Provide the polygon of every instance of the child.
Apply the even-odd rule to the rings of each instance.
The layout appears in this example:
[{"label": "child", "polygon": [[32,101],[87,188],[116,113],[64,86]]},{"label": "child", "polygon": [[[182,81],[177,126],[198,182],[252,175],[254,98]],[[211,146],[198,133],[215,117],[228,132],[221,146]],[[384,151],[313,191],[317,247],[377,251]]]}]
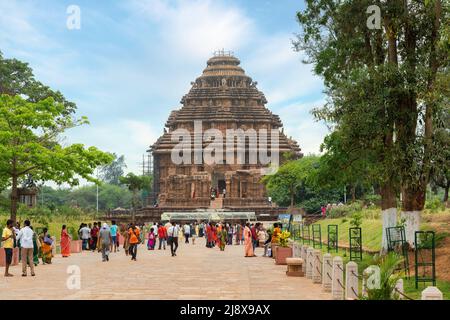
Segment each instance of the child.
[{"label": "child", "polygon": [[154,250],[155,244],[155,235],[153,231],[154,231],[153,226],[150,230],[149,234],[148,235],[148,242],[147,247],[148,245],[148,250]]}]

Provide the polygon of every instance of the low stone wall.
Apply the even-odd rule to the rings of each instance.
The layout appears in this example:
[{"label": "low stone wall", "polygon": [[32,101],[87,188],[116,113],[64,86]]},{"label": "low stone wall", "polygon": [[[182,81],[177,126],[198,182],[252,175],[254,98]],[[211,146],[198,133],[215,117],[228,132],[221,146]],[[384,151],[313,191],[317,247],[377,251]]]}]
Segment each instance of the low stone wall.
[{"label": "low stone wall", "polygon": [[[323,254],[320,250],[314,249],[310,246],[291,241],[294,257],[302,258],[304,262],[303,267],[306,272],[306,278],[319,285],[321,285],[324,292],[331,292],[332,296],[334,300],[356,300],[362,297],[367,297],[367,289],[369,286],[368,282],[372,285],[376,285],[376,274],[377,266],[371,266],[363,271],[363,276],[359,275],[357,262],[351,261],[344,265],[342,257],[338,256],[332,257],[330,253]],[[441,291],[436,287],[430,286],[422,291],[422,300],[443,300],[443,296]],[[391,295],[397,295],[401,299],[407,298],[403,290],[403,279],[399,279]],[[363,282],[361,295],[359,289],[359,280],[361,277]]]}]

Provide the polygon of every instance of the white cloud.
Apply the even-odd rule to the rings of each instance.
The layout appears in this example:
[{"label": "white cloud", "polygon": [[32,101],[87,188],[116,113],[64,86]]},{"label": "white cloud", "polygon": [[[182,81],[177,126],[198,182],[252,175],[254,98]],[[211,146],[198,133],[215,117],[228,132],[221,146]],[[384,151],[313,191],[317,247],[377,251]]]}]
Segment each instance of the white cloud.
[{"label": "white cloud", "polygon": [[144,1],[133,1],[133,7],[135,12],[139,12],[147,16],[153,22],[158,24],[158,30],[163,46],[168,52],[172,52],[182,59],[196,59],[211,55],[212,52],[221,48],[232,48],[236,50],[247,43],[253,32],[254,26],[253,21],[249,18],[239,9],[229,4],[218,1],[180,0],[171,2],[159,0],[148,0]]},{"label": "white cloud", "polygon": [[296,103],[285,106],[279,110],[279,114],[284,123],[285,132],[287,136],[292,136],[299,144],[304,154],[315,153],[315,154],[320,153],[320,146],[323,141],[324,136],[329,132],[326,126],[323,122],[317,122],[309,111],[313,108],[323,106],[326,101],[322,99],[308,103]]},{"label": "white cloud", "polygon": [[264,91],[270,105],[278,105],[286,103],[296,98],[309,95],[312,92],[320,91],[322,84],[321,79],[314,75],[311,71],[311,66],[302,63],[300,54],[293,51],[290,34],[277,34],[270,36],[263,36],[259,38],[252,51],[250,56],[244,66],[250,75],[256,79],[259,83],[259,88]]},{"label": "white cloud", "polygon": [[67,132],[66,143],[84,143],[88,146],[92,145],[100,147],[104,151],[115,153],[119,155],[125,155],[128,171],[135,172],[140,172],[140,164],[142,161],[142,156],[151,144],[156,141],[162,131],[162,128],[155,129],[148,123],[131,119],[124,119],[113,123],[93,124],[73,129]]}]

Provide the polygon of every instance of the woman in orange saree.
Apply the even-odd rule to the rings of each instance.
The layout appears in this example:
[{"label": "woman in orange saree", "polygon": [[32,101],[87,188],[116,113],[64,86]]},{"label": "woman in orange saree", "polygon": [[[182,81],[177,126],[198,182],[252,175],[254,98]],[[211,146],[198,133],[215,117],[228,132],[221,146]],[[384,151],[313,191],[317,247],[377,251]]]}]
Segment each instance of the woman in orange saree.
[{"label": "woman in orange saree", "polygon": [[251,232],[249,223],[246,223],[244,230],[244,241],[245,257],[253,257],[255,256],[253,251],[252,238],[252,234]]},{"label": "woman in orange saree", "polygon": [[70,239],[69,235],[67,231],[66,225],[64,225],[62,226],[61,237],[60,245],[61,247],[61,251],[62,257],[69,257],[70,255]]}]

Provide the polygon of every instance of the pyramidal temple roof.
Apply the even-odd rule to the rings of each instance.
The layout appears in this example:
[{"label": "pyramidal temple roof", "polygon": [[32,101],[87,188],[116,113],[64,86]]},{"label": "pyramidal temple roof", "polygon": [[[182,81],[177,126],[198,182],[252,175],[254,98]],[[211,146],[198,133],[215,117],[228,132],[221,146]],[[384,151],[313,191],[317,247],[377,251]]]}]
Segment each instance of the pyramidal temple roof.
[{"label": "pyramidal temple roof", "polygon": [[[282,123],[278,115],[273,114],[265,105],[267,101],[263,93],[257,89],[257,82],[252,80],[240,66],[240,60],[231,53],[222,50],[214,53],[212,57],[208,59],[207,64],[201,75],[192,82],[192,86],[188,93],[181,98],[182,107],[171,112],[165,125],[168,129],[151,148],[155,152],[168,152],[174,143],[170,142],[170,132],[196,120],[201,120],[205,123],[224,123],[228,127],[233,128],[248,127],[259,128],[263,127],[270,129],[282,128]],[[292,151],[301,157],[300,148],[295,141],[287,138],[281,130],[280,135],[281,150],[286,151]]]}]

